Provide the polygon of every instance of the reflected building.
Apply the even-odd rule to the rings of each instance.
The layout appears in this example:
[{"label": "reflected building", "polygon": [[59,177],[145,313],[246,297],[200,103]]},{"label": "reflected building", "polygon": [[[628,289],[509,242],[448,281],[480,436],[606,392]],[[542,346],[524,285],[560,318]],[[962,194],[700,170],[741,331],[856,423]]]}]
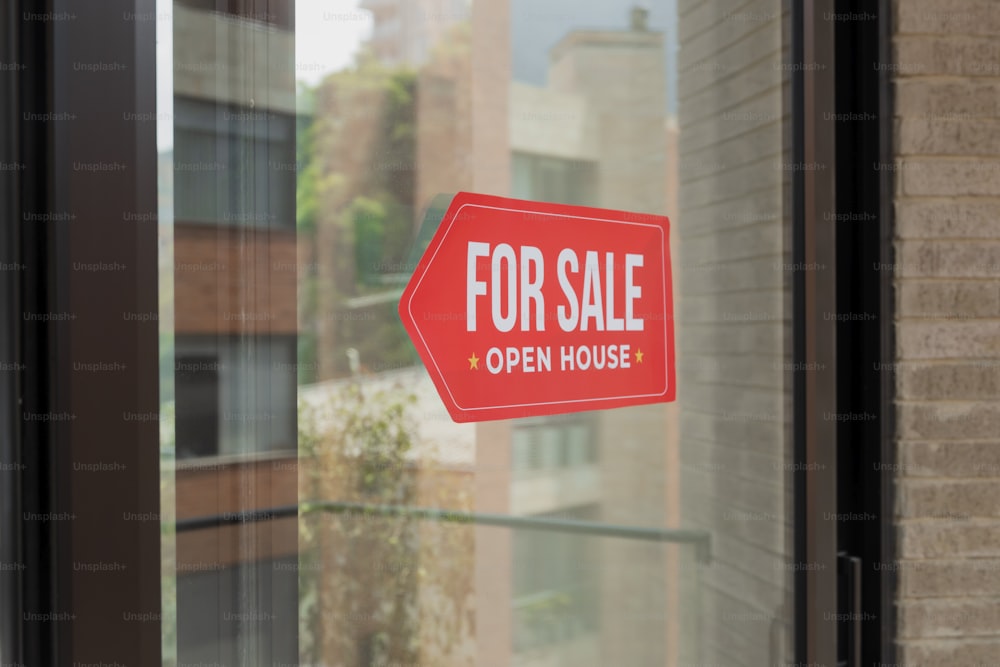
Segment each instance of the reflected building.
[{"label": "reflected building", "polygon": [[[402,39],[390,2],[367,2],[375,21],[371,50],[384,66],[416,63],[414,95],[413,191],[409,238],[415,238],[435,196],[466,190],[537,200],[657,213],[674,213],[676,200],[676,126],[667,111],[664,34],[648,28],[645,12],[623,13],[614,29],[568,30],[551,50],[547,86],[511,80],[510,27],[514,20],[506,3],[476,3],[467,22],[448,27],[427,59],[401,59],[385,46],[389,34]],[[458,641],[465,648],[446,654],[424,653],[423,660],[432,664],[533,665],[675,664],[679,651],[678,549],[660,544],[546,532],[465,526],[472,564],[452,582],[470,592],[471,637]],[[423,481],[425,501],[437,497],[427,484],[467,489],[471,502],[444,507],[516,516],[581,520],[608,524],[678,527],[678,497],[675,424],[671,407],[662,405],[535,419],[455,426],[445,416],[419,412],[429,425],[441,421],[438,436],[472,428],[475,436],[464,441],[470,450],[457,470],[431,453],[411,464]],[[326,150],[342,145],[337,161],[349,184],[384,161],[377,135],[386,131],[383,101],[354,99],[346,78],[334,75],[319,89],[317,128],[335,117],[351,130],[328,130]],[[351,206],[343,202],[320,213],[314,244],[331,252],[334,220]],[[373,387],[395,373],[379,360],[363,354],[356,380]],[[363,341],[330,340],[319,346],[334,356]],[[317,364],[334,378],[352,374],[339,359]],[[435,619],[434,591],[428,587],[421,602],[425,618]],[[344,188],[373,197],[372,179]],[[349,246],[342,248],[341,268],[361,255]],[[383,283],[381,292],[394,306],[400,294]],[[314,313],[320,319],[338,307],[332,301]],[[433,391],[429,379],[420,371],[413,381]],[[386,183],[408,182],[410,173],[398,173]],[[422,631],[431,633],[436,624],[430,619]],[[442,561],[432,558],[425,567],[440,567]]]},{"label": "reflected building", "polygon": [[[176,436],[175,509],[178,522],[203,517],[233,516],[297,502],[296,378],[297,374],[296,118],[293,21],[286,7],[256,14],[234,3],[231,11],[215,11],[216,2],[177,0],[173,12],[174,131],[172,160],[173,194],[174,407]],[[245,646],[253,646],[262,665],[297,661],[297,520],[293,517],[266,522],[205,528],[179,532],[175,543],[176,603],[176,658],[179,664],[238,664]]]},{"label": "reflected building", "polygon": [[[454,510],[632,525],[671,526],[676,518],[670,408],[661,406],[458,427],[427,406],[430,381],[413,363],[394,312],[423,213],[438,194],[468,190],[547,201],[664,213],[673,205],[671,120],[667,116],[663,34],[648,28],[642,13],[624,17],[616,30],[570,30],[551,50],[547,86],[511,80],[508,8],[502,3],[409,6],[368,1],[376,19],[371,48],[353,70],[328,76],[305,108],[294,96],[294,41],[279,17],[244,17],[178,4],[175,14],[174,256],[178,519],[292,504],[297,482],[309,498],[424,505]],[[320,611],[298,629],[302,650],[319,659],[413,657],[436,664],[667,664],[676,651],[675,561],[667,547],[601,538],[471,526],[409,525],[397,551],[372,541],[384,569],[370,572],[372,562],[335,558],[373,540],[341,522],[321,521],[319,543],[305,542],[299,554],[293,520],[186,533],[177,539],[179,658],[213,661],[254,637],[277,656],[295,650],[287,641],[296,576],[305,561],[313,564],[308,595]],[[319,468],[336,473],[315,488],[297,474],[296,447],[304,447],[296,417],[296,379],[307,381],[300,397],[328,403],[351,386],[370,393],[386,382],[406,382],[423,400],[416,444],[392,469],[374,463],[380,488],[356,480],[372,463],[334,435],[336,459]],[[260,610],[284,608],[283,621],[227,622],[221,589],[260,597]],[[387,598],[408,600],[408,621],[378,621],[379,589]],[[252,87],[237,55],[249,44],[271,83]],[[348,600],[353,580],[371,580],[366,592]],[[398,647],[406,633],[420,641],[417,654]],[[441,640],[443,609],[459,619]],[[439,576],[415,579],[409,564]],[[354,617],[337,619],[346,602]],[[322,460],[303,450],[313,469]],[[241,498],[240,489],[254,488],[254,498]],[[258,548],[238,549],[249,538]]]},{"label": "reflected building", "polygon": [[[666,214],[673,189],[667,181],[669,121],[666,108],[664,34],[649,30],[642,15],[621,19],[622,30],[572,30],[552,47],[546,87],[512,82],[510,88],[509,128],[513,197]],[[537,665],[667,664],[677,637],[670,637],[672,594],[670,550],[661,545],[614,539],[517,531],[512,536],[512,664]],[[677,486],[672,485],[669,407],[655,405],[511,423],[509,442],[483,439],[478,448],[511,448],[509,512],[521,515],[586,520],[615,525],[668,526]],[[561,611],[538,614],[552,607]]]},{"label": "reflected building", "polygon": [[429,59],[435,46],[439,44],[452,26],[468,21],[471,11],[471,0],[362,0],[359,7],[371,11],[374,21],[374,30],[368,44],[378,60],[386,65],[416,67],[425,64]]}]

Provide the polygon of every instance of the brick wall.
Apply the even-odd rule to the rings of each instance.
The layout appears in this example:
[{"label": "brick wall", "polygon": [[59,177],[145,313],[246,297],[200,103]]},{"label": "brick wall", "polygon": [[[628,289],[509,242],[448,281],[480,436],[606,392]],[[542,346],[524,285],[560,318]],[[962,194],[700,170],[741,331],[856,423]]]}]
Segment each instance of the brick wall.
[{"label": "brick wall", "polygon": [[[252,461],[232,461],[207,460],[180,463],[175,475],[176,519],[180,520],[212,516],[229,513],[236,514],[291,505],[298,502],[298,468],[296,456],[292,455]],[[286,557],[298,553],[298,531],[295,518],[254,523],[244,527],[234,526],[187,531],[177,534],[176,560],[179,573],[211,571],[249,561]],[[247,487],[254,490],[248,499]],[[247,548],[247,541],[253,542],[253,547]]]},{"label": "brick wall", "polygon": [[896,185],[896,373],[899,462],[897,509],[899,546],[898,637],[903,665],[1000,665],[1000,403],[1000,189],[1000,12],[996,3],[985,0],[897,0],[894,38]]},{"label": "brick wall", "polygon": [[298,266],[294,231],[247,230],[242,228],[210,225],[187,225],[180,223],[175,226],[174,249],[175,329],[178,334],[208,334],[270,333],[293,334],[297,331],[296,283]]},{"label": "brick wall", "polygon": [[790,279],[790,217],[785,204],[790,182],[788,117],[787,16],[780,3],[681,0],[678,4],[679,213],[674,224],[680,463],[682,525],[712,533],[712,565],[680,572],[683,584],[700,590],[686,591],[683,604],[694,611],[683,619],[681,665],[779,665],[791,661],[791,576],[786,564],[792,560],[790,447]]}]

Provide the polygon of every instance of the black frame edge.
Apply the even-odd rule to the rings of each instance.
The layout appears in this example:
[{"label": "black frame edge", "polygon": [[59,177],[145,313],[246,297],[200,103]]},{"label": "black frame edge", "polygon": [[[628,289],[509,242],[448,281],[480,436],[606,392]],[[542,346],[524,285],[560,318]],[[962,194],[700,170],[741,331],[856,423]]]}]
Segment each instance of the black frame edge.
[{"label": "black frame edge", "polygon": [[[16,268],[6,267],[0,270],[0,298],[6,322],[0,329],[0,360],[5,366],[0,372],[0,465],[0,536],[0,563],[6,566],[0,572],[0,663],[17,663],[23,661],[21,640],[23,604],[20,587],[22,577],[15,564],[22,563],[20,514],[21,464],[19,418],[18,410],[19,378],[12,364],[21,364],[19,328],[20,314],[20,279]],[[0,260],[3,264],[20,266],[19,231],[16,222],[20,217],[19,174],[9,166],[20,163],[15,120],[20,116],[19,74],[9,69],[0,73],[0,114],[0,162],[5,165],[0,174]],[[0,7],[0,62],[16,64],[20,62],[19,52],[18,5],[12,1]]]},{"label": "black frame edge", "polygon": [[23,566],[18,583],[14,632],[17,636],[19,659],[26,665],[58,664],[60,623],[51,616],[62,609],[56,562],[63,522],[29,519],[29,513],[47,515],[58,511],[53,483],[52,424],[27,418],[33,413],[54,412],[51,376],[53,335],[46,323],[26,318],[25,314],[53,311],[50,256],[53,233],[47,223],[28,222],[27,213],[50,210],[52,125],[28,115],[52,111],[51,58],[53,43],[52,21],[28,19],[31,14],[45,15],[52,10],[51,0],[23,0],[9,3],[11,27],[17,37],[9,42],[21,69],[14,86],[17,94],[10,99],[11,123],[2,130],[15,132],[12,143],[16,158],[24,167],[14,176],[14,198],[10,203],[10,235],[21,270],[16,272],[10,333],[14,342],[13,356],[20,366],[11,386],[13,393],[12,451],[19,468],[14,487],[16,551]]},{"label": "black frame edge", "polygon": [[[805,297],[805,277],[803,271],[796,269],[792,274],[793,394],[793,507],[794,563],[803,563],[808,560],[806,526],[807,515],[805,502],[807,461],[805,420],[806,410],[805,383],[806,354]],[[795,267],[802,267],[806,261],[804,221],[805,212],[804,171],[795,170],[792,177],[792,262]],[[794,660],[804,665],[807,661],[807,619],[805,611],[808,607],[806,573],[805,568],[797,568],[794,573]],[[791,75],[792,146],[793,162],[799,164],[805,161],[804,138],[805,134],[804,71],[796,67]],[[791,2],[791,63],[804,63],[804,6],[801,0]]]}]

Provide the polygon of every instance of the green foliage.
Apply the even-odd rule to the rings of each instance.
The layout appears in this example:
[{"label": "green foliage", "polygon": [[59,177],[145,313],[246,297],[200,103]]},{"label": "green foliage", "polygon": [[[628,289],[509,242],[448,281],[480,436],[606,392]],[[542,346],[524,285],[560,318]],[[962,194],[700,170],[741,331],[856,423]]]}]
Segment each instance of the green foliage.
[{"label": "green foliage", "polygon": [[414,364],[416,356],[394,309],[379,304],[361,309],[348,307],[346,303],[357,296],[376,295],[383,297],[407,280],[407,261],[414,236],[417,74],[412,70],[388,68],[364,53],[352,68],[329,75],[317,88],[299,90],[303,106],[315,109],[314,117],[304,117],[299,129],[297,208],[297,225],[300,237],[306,241],[307,262],[328,268],[322,282],[307,274],[300,282],[300,290],[309,292],[309,300],[300,302],[303,335],[319,336],[323,318],[330,322],[323,341],[336,341],[337,351],[313,347],[322,373],[316,380],[348,375],[349,369],[342,350],[357,348],[366,367],[381,370]]},{"label": "green foliage", "polygon": [[314,162],[310,162],[305,168],[299,171],[296,194],[296,227],[299,232],[309,233],[315,230],[317,213],[319,208],[318,197],[319,166]]},{"label": "green foliage", "polygon": [[[355,348],[362,366],[354,379],[326,385],[329,393],[316,400],[318,387],[304,400],[299,414],[302,500],[333,500],[374,505],[406,506],[424,504],[466,511],[471,503],[467,479],[436,465],[426,443],[418,443],[415,396],[407,385],[390,386],[383,378],[368,384],[368,376],[414,364],[418,358],[396,314],[396,292],[405,280],[414,235],[416,206],[417,72],[381,65],[369,50],[362,50],[351,68],[328,75],[316,89],[299,91],[305,107],[316,111],[299,132],[298,230],[311,268],[300,281],[300,361],[311,368],[315,360],[322,369],[315,382],[351,373],[344,350]],[[446,657],[470,632],[473,528],[377,514],[306,512],[300,522],[301,658],[306,664],[452,664]]]},{"label": "green foliage", "polygon": [[[296,227],[301,232],[314,232],[319,207],[318,196],[318,186],[320,167],[315,156],[317,125],[314,114],[297,116],[296,129],[296,153],[297,171],[296,194]],[[315,89],[300,82],[298,92],[297,106],[301,109],[312,109],[315,105]]]},{"label": "green foliage", "polygon": [[297,350],[298,368],[297,381],[299,385],[307,385],[315,382],[317,374],[317,367],[316,338],[315,334],[311,332],[301,332],[297,339]]},{"label": "green foliage", "polygon": [[[417,581],[418,555],[417,525],[413,519],[376,517],[369,515],[312,515],[305,522],[304,549],[319,566],[310,568],[302,588],[317,591],[304,598],[300,610],[314,632],[303,640],[311,661],[319,665],[324,650],[343,657],[356,655],[348,664],[357,664],[356,654],[365,636],[374,661],[416,663],[419,655]],[[360,384],[350,383],[339,388],[323,406],[300,409],[300,448],[314,465],[308,466],[309,481],[304,485],[313,498],[335,498],[378,505],[404,505],[414,501],[415,479],[409,460],[417,428],[410,409],[416,396],[403,390],[364,390]],[[344,618],[355,620],[352,624],[325,623],[323,619]]]},{"label": "green foliage", "polygon": [[347,216],[351,223],[354,233],[355,265],[359,282],[368,284],[372,283],[382,264],[382,248],[386,231],[386,208],[381,202],[360,195],[349,204]]},{"label": "green foliage", "polygon": [[[468,581],[473,565],[472,525],[436,525],[405,516],[391,518],[370,511],[335,514],[306,510],[301,525],[300,599],[302,659],[309,664],[328,664],[334,655],[338,664],[438,664],[468,630],[465,611],[471,590]],[[299,417],[303,505],[314,499],[339,500],[377,506],[409,506],[421,504],[417,489],[421,471],[433,467],[427,443],[418,443],[416,396],[406,383],[380,383],[376,389],[361,382],[344,382],[333,388],[322,401],[313,394],[301,404]],[[467,505],[470,499],[461,493],[450,497],[442,490],[429,501],[433,506]]]}]

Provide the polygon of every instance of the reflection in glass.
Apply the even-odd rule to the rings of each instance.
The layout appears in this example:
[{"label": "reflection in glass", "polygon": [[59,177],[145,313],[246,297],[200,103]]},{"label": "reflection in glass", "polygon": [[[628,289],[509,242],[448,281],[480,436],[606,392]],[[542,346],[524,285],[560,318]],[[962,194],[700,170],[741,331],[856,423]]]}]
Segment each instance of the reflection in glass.
[{"label": "reflection in glass", "polygon": [[[176,663],[354,665],[585,665],[774,664],[788,657],[788,503],[786,398],[787,276],[772,268],[785,250],[784,177],[766,166],[784,154],[781,13],[733,14],[699,3],[601,1],[323,0],[274,3],[176,1],[173,13],[173,140],[162,156],[161,190],[174,211],[168,242],[172,277],[161,282],[173,301],[172,367],[162,382],[174,388],[175,442],[164,502],[176,509]],[[398,298],[453,194],[462,190],[671,216],[680,388],[678,404],[471,425],[451,423],[397,316]],[[694,529],[711,538],[711,553],[676,541],[675,529]],[[625,526],[649,529],[643,536],[612,534]],[[407,512],[416,508],[441,510],[431,517]]]}]

